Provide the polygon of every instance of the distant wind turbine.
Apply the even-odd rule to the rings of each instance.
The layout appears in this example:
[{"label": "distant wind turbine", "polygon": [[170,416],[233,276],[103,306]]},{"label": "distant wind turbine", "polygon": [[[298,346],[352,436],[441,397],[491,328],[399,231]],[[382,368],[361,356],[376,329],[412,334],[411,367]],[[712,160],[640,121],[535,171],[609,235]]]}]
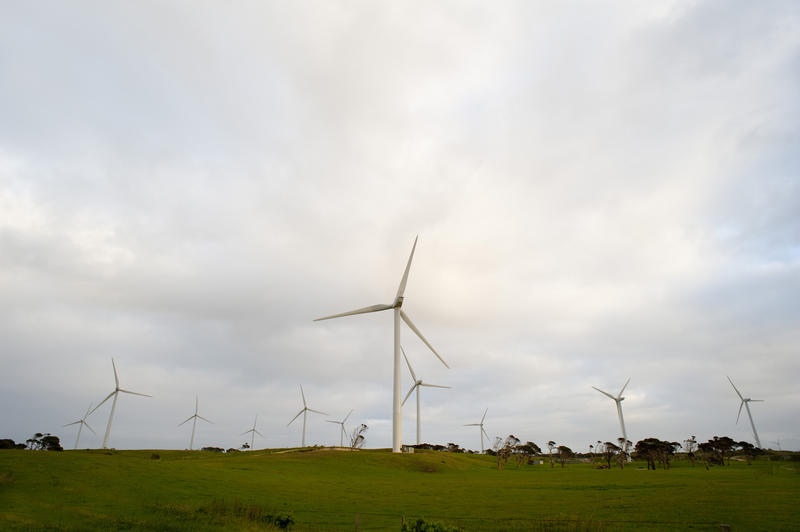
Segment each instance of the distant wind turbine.
[{"label": "distant wind turbine", "polygon": [[194,414],[178,425],[179,427],[181,426],[190,420],[193,420],[192,431],[189,450],[193,450],[193,442],[195,434],[196,422],[198,418],[209,423],[214,423],[209,420],[203,417],[198,415],[198,399],[196,395],[196,405]]},{"label": "distant wind turbine", "polygon": [[627,440],[628,441],[624,422],[621,404],[624,399],[625,399],[622,395],[630,380],[630,377],[624,385],[618,394],[614,396],[609,393],[599,389],[599,388],[592,386],[594,389],[610,398],[615,401],[619,419],[620,425],[622,431],[623,443],[623,450],[626,444]]},{"label": "distant wind turbine", "polygon": [[409,327],[415,333],[446,367],[449,367],[401,308],[403,304],[404,294],[410,268],[418,238],[416,237],[393,304],[378,304],[351,311],[319,318],[313,321],[318,321],[347,316],[389,310],[394,310],[394,362],[393,369],[392,450],[397,453],[401,452],[402,436],[401,387],[401,375],[400,322],[401,318]]},{"label": "distant wind turbine", "polygon": [[488,407],[485,411],[480,423],[466,424],[463,426],[476,426],[480,427],[481,449],[481,453],[485,452],[484,451],[484,446],[483,437],[485,434],[488,441],[490,438],[484,429],[484,422],[486,415],[488,411]]},{"label": "distant wind turbine", "polygon": [[353,411],[352,409],[342,421],[326,420],[328,422],[338,424],[340,425],[340,447],[343,447],[343,440],[346,434],[346,430],[344,424],[352,413]]},{"label": "distant wind turbine", "polygon": [[242,433],[241,435],[245,435],[246,434],[251,433],[251,442],[250,449],[253,449],[254,442],[254,438],[255,434],[257,434],[263,438],[264,436],[260,432],[256,430],[257,419],[257,415],[256,414],[254,421],[253,428],[249,430]]},{"label": "distant wind turbine", "polygon": [[146,397],[152,397],[152,396],[136,392],[120,389],[118,376],[113,357],[112,359],[112,366],[114,371],[115,385],[115,389],[88,414],[90,414],[97,410],[101,406],[109,399],[113,396],[112,406],[103,442],[103,448],[107,448],[108,441],[118,395],[121,392]]},{"label": "distant wind turbine", "polygon": [[733,383],[729,376],[727,377],[737,394],[741,400],[739,410],[737,416],[737,424],[742,411],[742,407],[746,407],[747,414],[750,422],[754,437],[756,441],[756,446],[761,449],[761,444],[753,420],[749,406],[749,402],[763,402],[763,400],[752,399],[743,397],[743,396]]},{"label": "distant wind turbine", "polygon": [[405,404],[412,392],[416,391],[416,405],[417,409],[416,414],[416,425],[417,423],[416,441],[417,445],[421,445],[421,427],[420,404],[420,387],[424,386],[428,387],[447,388],[452,388],[449,386],[438,385],[425,383],[420,379],[417,378],[401,345],[401,349],[414,383],[403,400],[401,406]]},{"label": "distant wind turbine", "polygon": [[93,433],[96,434],[94,430],[90,427],[86,421],[85,421],[90,413],[91,407],[91,402],[84,416],[81,419],[74,422],[63,425],[65,427],[77,424],[79,424],[79,427],[77,435],[74,449],[77,449],[82,428],[85,426]]},{"label": "distant wind turbine", "polygon": [[302,386],[300,384],[301,394],[304,406],[302,410],[287,424],[287,427],[302,414],[303,416],[303,425],[302,440],[301,447],[305,447],[306,426],[306,422],[307,412],[312,412],[317,413],[323,415],[327,415],[329,414],[312,409],[308,408],[304,394]]}]

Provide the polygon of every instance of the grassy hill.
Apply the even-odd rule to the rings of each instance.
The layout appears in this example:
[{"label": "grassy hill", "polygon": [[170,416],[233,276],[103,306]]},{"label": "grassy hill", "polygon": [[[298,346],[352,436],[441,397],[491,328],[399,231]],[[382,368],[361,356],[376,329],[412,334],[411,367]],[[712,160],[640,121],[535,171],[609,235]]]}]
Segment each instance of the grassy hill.
[{"label": "grassy hill", "polygon": [[275,526],[273,518],[291,514],[295,530],[399,530],[403,515],[408,520],[420,517],[472,530],[719,530],[719,523],[731,524],[733,530],[799,530],[800,475],[797,462],[759,462],[707,469],[677,461],[671,470],[645,471],[635,462],[624,470],[596,470],[592,464],[569,464],[565,470],[548,464],[517,467],[511,463],[499,472],[492,457],[432,452],[398,456],[382,450],[353,452],[329,450],[298,452],[255,451],[226,454],[195,451],[85,451],[45,452],[0,450],[0,530],[261,530]]}]

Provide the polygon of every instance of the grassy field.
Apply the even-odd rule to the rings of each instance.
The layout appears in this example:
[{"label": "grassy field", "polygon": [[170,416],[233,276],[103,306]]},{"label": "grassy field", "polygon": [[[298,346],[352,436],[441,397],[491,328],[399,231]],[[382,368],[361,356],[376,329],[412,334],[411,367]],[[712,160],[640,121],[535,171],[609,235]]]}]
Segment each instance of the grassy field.
[{"label": "grassy field", "polygon": [[492,457],[431,452],[397,456],[385,451],[352,452],[328,450],[283,453],[258,451],[223,454],[194,451],[155,451],[161,458],[152,459],[153,451],[85,451],[47,452],[0,450],[0,530],[270,530],[269,516],[292,515],[295,530],[399,530],[402,519],[424,518],[472,530],[719,530],[719,523],[729,524],[732,530],[800,530],[800,463],[759,461],[750,466],[736,461],[727,467],[704,468],[677,461],[671,470],[646,471],[636,462],[622,470],[597,470],[590,464],[570,464],[564,469],[546,464],[519,467],[512,463],[499,472]]}]

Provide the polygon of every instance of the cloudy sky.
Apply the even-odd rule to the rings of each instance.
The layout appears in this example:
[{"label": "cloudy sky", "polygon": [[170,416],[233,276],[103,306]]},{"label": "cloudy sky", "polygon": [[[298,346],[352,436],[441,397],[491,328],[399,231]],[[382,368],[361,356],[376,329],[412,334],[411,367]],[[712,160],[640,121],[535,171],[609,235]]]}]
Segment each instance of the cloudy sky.
[{"label": "cloudy sky", "polygon": [[[491,436],[515,435],[543,446],[550,439],[578,450],[620,435],[614,404],[591,386],[616,392],[630,376],[624,407],[629,438],[706,439],[718,434],[753,441],[746,416],[735,423],[739,402],[725,375],[753,399],[752,412],[764,446],[800,449],[800,4],[792,1],[538,2],[5,2],[0,23],[0,436],[20,441],[39,431],[57,433],[71,448],[77,427],[62,428],[113,390],[112,356],[124,387],[153,397],[120,396],[109,445],[118,448],[186,448],[192,428],[176,425],[193,413],[195,394],[212,425],[199,426],[195,445],[240,446],[258,414],[259,448],[299,445],[301,424],[286,425],[301,407],[300,383],[313,407],[331,415],[309,417],[309,443],[338,443],[338,426],[326,422],[355,409],[350,421],[369,425],[367,447],[391,446],[392,314],[385,312],[314,323],[316,317],[393,300],[415,236],[420,235],[403,308],[452,367],[448,371],[405,326],[402,341],[420,378],[454,388],[423,390],[423,440],[479,448],[477,423],[487,407],[486,429]],[[87,418],[96,435],[83,431],[81,446],[100,446],[111,402]],[[414,407],[404,408],[404,442],[414,442]]]}]

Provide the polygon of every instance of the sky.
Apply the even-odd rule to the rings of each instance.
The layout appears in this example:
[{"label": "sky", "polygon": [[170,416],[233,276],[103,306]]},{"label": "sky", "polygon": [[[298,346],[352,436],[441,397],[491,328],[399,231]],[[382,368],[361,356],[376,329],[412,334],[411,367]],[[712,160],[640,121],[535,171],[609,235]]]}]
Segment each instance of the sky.
[{"label": "sky", "polygon": [[[74,446],[77,419],[114,389],[112,356],[123,388],[154,397],[119,396],[109,447],[176,449],[188,448],[195,397],[209,424],[198,424],[195,446],[240,447],[258,415],[256,448],[300,445],[302,424],[286,425],[302,406],[300,384],[310,407],[329,414],[308,416],[309,444],[338,444],[338,421],[353,409],[347,428],[367,424],[366,448],[391,446],[393,328],[391,311],[313,323],[314,318],[380,303],[392,303],[415,237],[419,236],[402,307],[450,366],[447,370],[405,325],[401,341],[420,379],[453,388],[422,391],[422,441],[480,448],[477,423],[487,408],[485,427],[491,438],[511,434],[544,447],[550,439],[578,451],[621,435],[614,403],[591,386],[616,393],[630,377],[623,404],[628,439],[706,440],[718,434],[753,442],[752,432],[727,375],[753,403],[751,408],[763,447],[800,450],[800,56],[800,4],[792,1],[536,2],[387,2],[356,1],[0,2],[0,436],[23,442],[37,431],[58,434],[67,448]],[[86,418],[96,434],[83,430],[80,447],[101,447],[111,401]],[[416,442],[413,398],[403,408],[403,442]],[[403,396],[413,383],[403,366]]]}]

